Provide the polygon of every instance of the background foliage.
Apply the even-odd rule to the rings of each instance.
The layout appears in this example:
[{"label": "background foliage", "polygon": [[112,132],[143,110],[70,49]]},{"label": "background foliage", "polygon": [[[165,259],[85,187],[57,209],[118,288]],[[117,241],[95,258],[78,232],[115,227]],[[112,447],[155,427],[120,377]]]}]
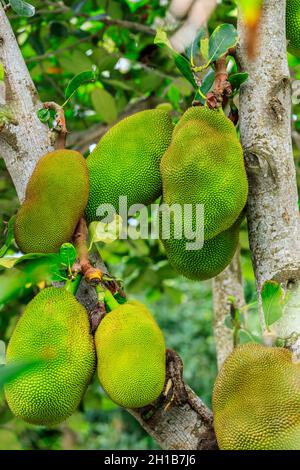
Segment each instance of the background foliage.
[{"label": "background foliage", "polygon": [[[94,70],[97,80],[80,86],[65,107],[69,133],[69,145],[87,154],[103,132],[120,117],[142,108],[154,106],[161,102],[168,102],[173,107],[174,120],[190,105],[195,95],[191,84],[179,73],[167,49],[154,45],[155,27],[165,27],[164,18],[169,1],[165,0],[68,0],[55,2],[47,1],[30,1],[36,8],[36,15],[30,18],[20,18],[10,11],[9,16],[20,47],[42,101],[55,101],[62,105],[65,100],[65,89],[72,78],[81,71]],[[102,246],[101,253],[113,274],[123,278],[127,294],[146,303],[154,314],[165,334],[168,347],[175,348],[184,360],[186,382],[209,404],[216,371],[215,347],[212,332],[212,293],[211,282],[193,283],[178,277],[168,264],[161,246],[157,241],[129,240]],[[50,429],[28,425],[13,417],[0,397],[0,449],[153,449],[157,446],[128,413],[117,407],[105,395],[95,379],[78,411],[62,425]],[[0,286],[14,285],[9,295],[0,295],[0,365],[3,361],[4,345],[8,341],[18,317],[28,302],[38,290],[39,280],[25,262],[8,271],[0,273]],[[3,240],[8,221],[18,207],[17,197],[4,163],[0,159],[0,236]],[[246,301],[251,304],[255,299],[254,279],[250,260],[246,224],[241,229],[242,264],[245,281]],[[222,23],[236,24],[236,2],[229,0],[223,0],[210,20],[209,32]],[[290,62],[293,79],[300,77],[300,61],[291,56]],[[300,105],[294,105],[294,121],[295,131],[299,126]],[[295,133],[295,154],[297,169],[299,173],[299,142]],[[17,246],[12,246],[7,254],[18,256]],[[254,309],[251,314],[256,322]]]}]

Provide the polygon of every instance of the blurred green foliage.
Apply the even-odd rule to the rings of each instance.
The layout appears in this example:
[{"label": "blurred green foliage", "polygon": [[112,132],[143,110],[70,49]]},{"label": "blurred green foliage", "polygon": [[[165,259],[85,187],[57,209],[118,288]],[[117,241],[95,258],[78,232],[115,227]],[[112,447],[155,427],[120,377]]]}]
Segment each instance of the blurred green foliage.
[{"label": "blurred green foliage", "polygon": [[[55,101],[61,105],[65,100],[65,91],[71,79],[81,71],[94,70],[98,77],[95,82],[81,85],[65,107],[69,133],[74,139],[74,147],[84,149],[87,154],[89,146],[96,143],[94,130],[114,122],[120,114],[142,100],[149,99],[152,103],[167,102],[171,104],[177,116],[191,104],[195,94],[191,84],[181,75],[167,49],[154,45],[154,35],[139,31],[139,25],[153,27],[162,26],[168,2],[163,0],[66,0],[62,2],[31,0],[36,9],[35,17],[21,18],[9,11],[9,17],[22,52],[42,101]],[[163,329],[168,347],[174,348],[183,358],[185,380],[209,406],[216,370],[216,361],[212,327],[212,282],[196,283],[179,278],[168,264],[162,248],[158,241],[128,240],[101,246],[101,253],[112,274],[123,279],[127,294],[146,303]],[[49,428],[31,426],[13,417],[0,394],[0,449],[156,449],[157,445],[127,412],[114,405],[101,390],[98,382],[95,378],[77,412],[60,426]],[[12,294],[0,304],[0,341],[8,342],[18,317],[26,305],[39,289],[38,284],[54,271],[48,264],[47,275],[33,275],[32,266],[28,270],[24,262],[5,272],[0,266],[0,289],[13,278],[15,287]],[[18,208],[18,200],[10,177],[2,160],[0,160],[0,247],[4,241],[8,221]],[[249,252],[246,222],[241,230],[242,265],[245,282],[245,294],[247,303],[255,302],[254,278]],[[209,31],[224,23],[236,24],[236,5],[234,0],[223,0],[211,17]],[[292,76],[294,80],[300,79],[300,60],[289,55]],[[295,131],[300,128],[300,106],[295,103],[293,120]],[[256,310],[252,309],[249,320],[255,332],[257,325]],[[18,256],[18,248],[13,244],[6,255]],[[299,148],[295,147],[296,168],[299,175]],[[109,15],[110,20],[101,21],[104,15]],[[126,28],[127,21],[132,25]]]}]

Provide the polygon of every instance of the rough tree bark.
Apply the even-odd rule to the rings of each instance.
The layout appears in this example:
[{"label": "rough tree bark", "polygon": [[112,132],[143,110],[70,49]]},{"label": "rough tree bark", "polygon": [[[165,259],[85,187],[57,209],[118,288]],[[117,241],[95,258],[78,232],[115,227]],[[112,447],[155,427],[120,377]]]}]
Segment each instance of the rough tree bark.
[{"label": "rough tree bark", "polygon": [[244,306],[245,302],[240,261],[240,250],[238,249],[230,265],[219,275],[213,279],[213,298],[214,320],[214,335],[216,346],[218,367],[219,371],[227,357],[232,352],[234,345],[233,331],[225,326],[225,318],[229,315],[232,307],[232,303],[229,298],[234,296],[236,308],[240,308]]},{"label": "rough tree bark", "polygon": [[[51,136],[46,126],[42,125],[35,112],[42,107],[8,20],[0,3],[0,60],[3,64],[5,69],[6,97],[6,107],[12,111],[18,123],[14,124],[9,123],[0,129],[0,154],[4,159],[21,200],[23,199],[27,181],[38,160],[48,151],[52,149]],[[217,448],[212,423],[212,415],[210,411],[189,387],[184,386],[188,399],[180,405],[170,406],[166,411],[164,408],[166,403],[159,407],[150,419],[145,420],[142,411],[136,410],[130,410],[130,412],[146,430],[151,435],[158,441],[162,448],[179,450],[183,449],[196,450]],[[92,309],[95,303],[94,290],[83,284],[80,288],[79,297],[83,304]]]},{"label": "rough tree bark", "polygon": [[[276,325],[277,334],[281,337],[289,337],[293,332],[300,333],[299,297],[300,259],[300,231],[297,187],[291,137],[291,100],[290,77],[287,61],[285,23],[285,0],[264,0],[263,17],[259,30],[260,48],[254,61],[248,60],[246,52],[246,37],[242,19],[240,14],[238,29],[240,38],[239,59],[242,69],[249,73],[249,79],[242,87],[240,95],[240,124],[241,140],[243,145],[250,188],[248,203],[248,221],[250,245],[257,284],[259,302],[261,307],[261,290],[265,281],[272,280],[279,281],[284,289],[292,293],[283,317]],[[261,314],[261,323],[264,328],[264,322]]]},{"label": "rough tree bark", "polygon": [[23,199],[27,182],[39,158],[52,148],[47,127],[42,124],[37,117],[37,111],[41,106],[35,87],[32,81],[9,23],[9,22],[1,5],[0,10],[0,61],[4,67],[5,73],[5,97],[6,105],[13,116],[10,123],[5,126],[0,133],[1,156],[4,160],[14,182],[19,198]]}]

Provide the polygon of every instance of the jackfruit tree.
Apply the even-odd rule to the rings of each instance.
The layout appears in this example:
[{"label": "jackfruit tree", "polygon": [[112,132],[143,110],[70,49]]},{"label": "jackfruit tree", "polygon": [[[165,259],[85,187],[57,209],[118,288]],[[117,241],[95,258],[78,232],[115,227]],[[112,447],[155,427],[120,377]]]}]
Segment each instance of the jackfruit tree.
[{"label": "jackfruit tree", "polygon": [[[299,2],[271,0],[105,1],[0,1],[0,157],[0,239],[0,448],[47,449],[97,448],[195,450],[213,449],[254,450],[300,450],[299,306],[300,240],[298,195],[299,111],[297,83],[299,60]],[[119,205],[121,195],[127,197],[127,207],[136,205],[136,213],[124,214]],[[113,208],[116,215],[106,221]]]}]

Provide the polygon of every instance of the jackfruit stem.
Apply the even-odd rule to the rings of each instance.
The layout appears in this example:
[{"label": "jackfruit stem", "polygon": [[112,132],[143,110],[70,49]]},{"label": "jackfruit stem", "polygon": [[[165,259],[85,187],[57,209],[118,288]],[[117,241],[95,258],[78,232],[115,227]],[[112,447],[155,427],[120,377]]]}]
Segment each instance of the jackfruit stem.
[{"label": "jackfruit stem", "polygon": [[102,271],[99,269],[93,267],[90,262],[87,243],[86,243],[88,231],[85,219],[82,217],[79,222],[76,229],[73,237],[73,241],[75,246],[77,250],[81,272],[85,278],[87,282],[97,284],[101,283],[102,277]]},{"label": "jackfruit stem", "polygon": [[115,309],[120,305],[114,297],[109,290],[106,290],[104,295],[104,299],[105,303],[109,308],[111,311]]},{"label": "jackfruit stem", "polygon": [[68,279],[65,284],[64,287],[64,289],[74,295],[76,295],[77,290],[79,286],[82,276],[81,274],[77,274],[75,278],[73,279]]},{"label": "jackfruit stem", "polygon": [[228,98],[232,93],[232,88],[230,83],[228,80],[227,64],[226,63],[228,53],[222,57],[215,62],[215,80],[213,90],[207,94],[206,105],[211,109],[217,109],[221,108],[227,104]]}]

